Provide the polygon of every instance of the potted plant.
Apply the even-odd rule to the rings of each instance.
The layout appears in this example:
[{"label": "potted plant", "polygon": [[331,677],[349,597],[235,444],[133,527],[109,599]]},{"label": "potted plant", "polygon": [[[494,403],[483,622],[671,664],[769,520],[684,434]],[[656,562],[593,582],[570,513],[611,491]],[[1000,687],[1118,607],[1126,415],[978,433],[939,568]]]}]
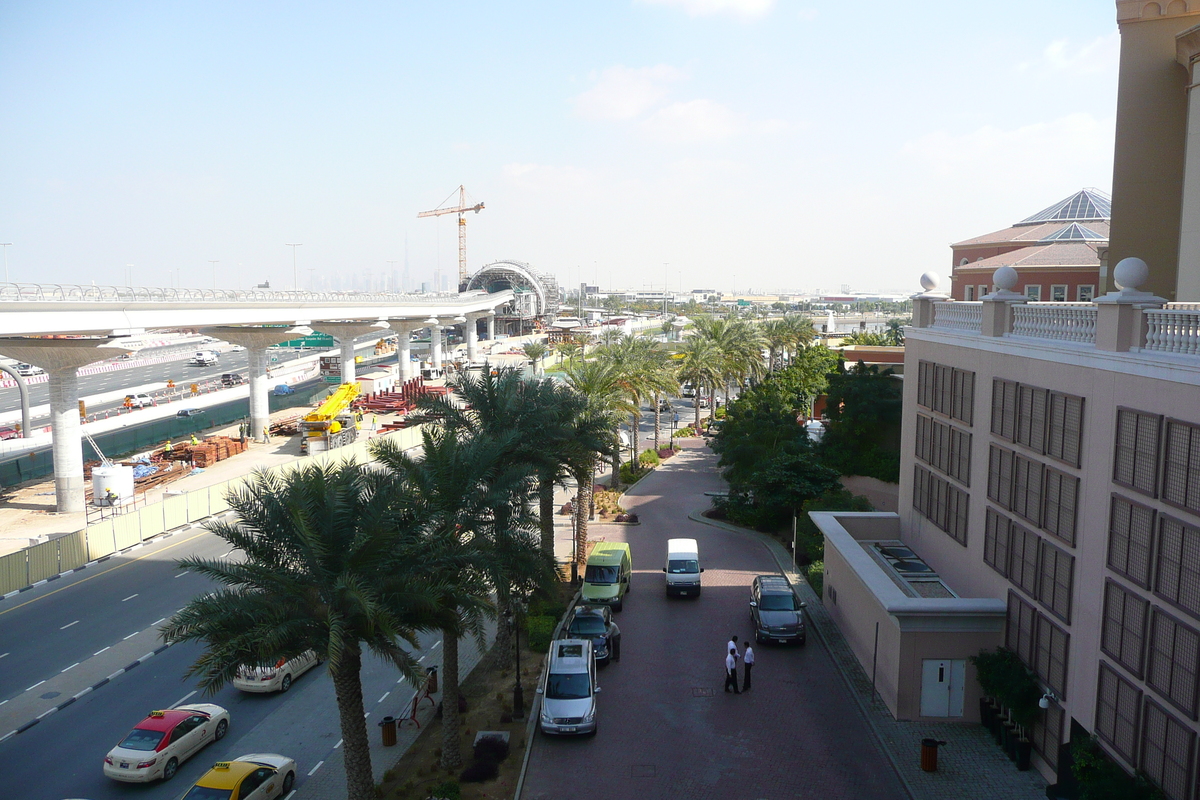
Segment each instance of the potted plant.
[{"label": "potted plant", "polygon": [[1031,767],[1032,741],[1022,735],[1017,741],[1016,746],[1016,763],[1018,771],[1028,771]]},{"label": "potted plant", "polygon": [[978,655],[968,658],[976,670],[976,677],[982,691],[979,701],[980,717],[981,723],[996,735],[999,722],[1000,707],[996,699],[998,693],[997,670],[998,665],[1003,656],[997,651],[981,650]]}]

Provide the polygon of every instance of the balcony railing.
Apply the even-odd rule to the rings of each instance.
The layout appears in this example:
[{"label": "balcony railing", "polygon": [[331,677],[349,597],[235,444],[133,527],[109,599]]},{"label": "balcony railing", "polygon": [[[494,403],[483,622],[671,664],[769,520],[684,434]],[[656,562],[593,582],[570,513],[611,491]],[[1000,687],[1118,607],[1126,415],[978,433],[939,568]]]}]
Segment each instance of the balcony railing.
[{"label": "balcony railing", "polygon": [[1054,340],[1085,344],[1095,344],[1097,309],[1093,304],[1041,303],[1014,304],[1013,312],[1012,335],[1040,339]]},{"label": "balcony railing", "polygon": [[[1170,304],[1170,307],[1162,309],[1148,309],[1143,312],[1146,322],[1147,331],[1144,350],[1192,355],[1200,354],[1200,304]],[[1182,308],[1178,306],[1189,306],[1196,310]]]},{"label": "balcony railing", "polygon": [[967,301],[966,302],[940,303],[934,306],[934,328],[980,332],[982,323],[982,301]]}]

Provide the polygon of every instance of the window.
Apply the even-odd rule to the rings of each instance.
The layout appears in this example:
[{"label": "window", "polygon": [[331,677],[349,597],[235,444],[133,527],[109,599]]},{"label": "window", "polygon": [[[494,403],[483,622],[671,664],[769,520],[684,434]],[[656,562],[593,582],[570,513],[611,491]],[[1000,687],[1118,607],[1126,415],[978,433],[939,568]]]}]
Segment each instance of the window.
[{"label": "window", "polygon": [[927,361],[921,360],[918,364],[918,396],[917,401],[920,406],[927,408],[931,408],[932,363]]},{"label": "window", "polygon": [[930,430],[932,422],[931,418],[918,414],[916,417],[916,424],[915,428],[916,432],[916,450],[915,454],[918,459],[927,463],[931,462]]},{"label": "window", "polygon": [[970,466],[972,434],[954,427],[950,427],[950,453],[949,474],[967,487],[970,487]]},{"label": "window", "polygon": [[1015,523],[1010,525],[1010,548],[1008,574],[1011,581],[1026,592],[1031,597],[1037,597],[1039,579],[1038,562],[1040,538],[1032,532]]},{"label": "window", "polygon": [[1152,699],[1147,698],[1144,709],[1140,767],[1170,798],[1185,798],[1189,796],[1192,779],[1192,751],[1196,734]]},{"label": "window", "polygon": [[1000,437],[1011,441],[1015,439],[1016,419],[1017,391],[1018,383],[994,378],[992,392],[991,432]]},{"label": "window", "polygon": [[1037,613],[1033,606],[1023,600],[1014,592],[1009,590],[1005,643],[1007,647],[1015,652],[1027,665],[1034,664],[1034,649],[1035,645],[1034,630],[1037,617]]},{"label": "window", "polygon": [[1039,462],[1028,459],[1018,455],[1013,455],[1013,470],[1011,510],[1036,526],[1041,526],[1041,506],[1044,466]]},{"label": "window", "polygon": [[1046,447],[1046,454],[1071,466],[1078,468],[1080,464],[1082,441],[1083,413],[1083,398],[1051,391],[1049,399],[1049,417]]},{"label": "window", "polygon": [[1139,716],[1142,694],[1135,686],[1102,661],[1099,674],[1096,719],[1096,734],[1130,764],[1135,763]]},{"label": "window", "polygon": [[1036,625],[1036,643],[1034,671],[1056,694],[1061,700],[1066,698],[1069,634],[1039,613]]},{"label": "window", "polygon": [[1095,291],[1095,285],[1081,285],[1077,287],[1077,298],[1078,302],[1093,302]]},{"label": "window", "polygon": [[1130,592],[1112,580],[1106,582],[1104,598],[1104,613],[1101,632],[1101,650],[1139,679],[1142,675],[1143,653],[1146,635],[1148,601]]},{"label": "window", "polygon": [[935,419],[920,414],[916,415],[916,457],[940,471],[953,477],[969,487],[969,481],[971,434]]},{"label": "window", "polygon": [[1134,503],[1114,494],[1111,499],[1109,536],[1107,562],[1110,569],[1126,577],[1143,588],[1150,588],[1151,550],[1155,519],[1155,510]]},{"label": "window", "polygon": [[1007,511],[1012,505],[1013,466],[1014,452],[993,445],[990,450],[989,458],[988,497]]},{"label": "window", "polygon": [[1069,624],[1071,611],[1071,597],[1073,585],[1073,575],[1074,557],[1047,541],[1041,539],[1040,569],[1037,595],[1043,606],[1053,614]]},{"label": "window", "polygon": [[1050,300],[1056,302],[1065,302],[1067,299],[1067,293],[1068,287],[1064,284],[1053,284],[1050,288]]},{"label": "window", "polygon": [[967,370],[954,369],[952,375],[953,388],[952,393],[952,403],[949,414],[952,418],[963,422],[968,426],[973,425],[973,413],[975,373]]},{"label": "window", "polygon": [[1161,417],[1128,409],[1118,409],[1114,458],[1114,482],[1153,497],[1156,496],[1156,484]]},{"label": "window", "polygon": [[1053,764],[1057,763],[1059,747],[1062,743],[1062,731],[1065,711],[1061,705],[1051,704],[1050,708],[1037,715],[1031,727],[1030,734],[1033,747],[1048,763]]},{"label": "window", "polygon": [[1197,676],[1198,664],[1200,656],[1200,633],[1170,616],[1160,609],[1153,608],[1151,632],[1146,661],[1146,683],[1192,719],[1196,719]]},{"label": "window", "polygon": [[1045,470],[1044,507],[1042,521],[1042,528],[1073,547],[1075,542],[1076,507],[1080,482],[1078,478],[1048,466]]},{"label": "window", "polygon": [[1047,390],[1020,384],[1017,393],[1017,417],[1015,441],[1038,453],[1044,453],[1046,442],[1047,411],[1049,394]]},{"label": "window", "polygon": [[986,294],[988,294],[990,289],[989,285],[979,285],[978,290],[978,297],[982,300]]},{"label": "window", "polygon": [[969,264],[970,263],[968,258],[964,257],[959,261],[959,266],[965,266]]},{"label": "window", "polygon": [[913,508],[928,518],[930,514],[929,501],[929,485],[931,474],[929,471],[919,466],[914,466],[913,499]]},{"label": "window", "polygon": [[1167,420],[1164,441],[1162,498],[1170,503],[1194,511],[1200,511],[1200,427],[1174,420]]},{"label": "window", "polygon": [[974,386],[974,372],[956,369],[949,366],[921,360],[918,364],[918,405],[972,425],[973,416]]},{"label": "window", "polygon": [[935,394],[933,410],[948,415],[952,406],[952,390],[953,386],[952,375],[952,368],[946,365],[934,364],[934,373]]},{"label": "window", "polygon": [[969,495],[954,485],[947,483],[947,514],[945,530],[953,539],[964,546],[967,545],[969,506]]},{"label": "window", "polygon": [[1031,284],[1027,284],[1024,288],[1024,293],[1029,300],[1036,302],[1041,301],[1042,289],[1041,285]]},{"label": "window", "polygon": [[969,509],[969,495],[948,481],[919,466],[914,466],[913,508],[961,544],[966,545],[968,513]]},{"label": "window", "polygon": [[969,302],[975,299],[974,295],[975,287],[972,285],[968,285],[964,287],[964,300]]},{"label": "window", "polygon": [[1154,589],[1155,593],[1195,617],[1200,617],[1200,530],[1164,514],[1160,518],[1159,537],[1155,573]]},{"label": "window", "polygon": [[1009,539],[1009,522],[1008,518],[989,507],[986,511],[985,521],[984,562],[1002,575],[1008,577]]}]

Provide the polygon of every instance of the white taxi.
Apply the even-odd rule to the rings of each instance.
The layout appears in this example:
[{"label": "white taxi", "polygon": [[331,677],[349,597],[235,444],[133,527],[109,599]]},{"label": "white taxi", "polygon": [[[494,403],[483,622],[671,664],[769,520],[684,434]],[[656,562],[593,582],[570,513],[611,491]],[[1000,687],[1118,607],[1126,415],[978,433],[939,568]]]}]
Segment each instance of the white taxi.
[{"label": "white taxi", "polygon": [[239,668],[233,682],[234,687],[242,691],[259,693],[276,692],[286,692],[290,689],[294,679],[321,662],[314,651],[308,651],[292,659],[281,659],[272,667],[253,667],[243,666]]},{"label": "white taxi", "polygon": [[205,745],[224,737],[229,727],[229,712],[222,707],[210,704],[183,705],[173,709],[153,711],[105,756],[103,770],[106,777],[125,782],[148,782],[159,779],[170,780],[175,774],[180,764],[196,753]]},{"label": "white taxi", "polygon": [[182,800],[270,800],[286,796],[293,788],[296,776],[296,765],[293,759],[277,754],[260,753],[243,755],[231,761],[218,762],[183,796]]}]

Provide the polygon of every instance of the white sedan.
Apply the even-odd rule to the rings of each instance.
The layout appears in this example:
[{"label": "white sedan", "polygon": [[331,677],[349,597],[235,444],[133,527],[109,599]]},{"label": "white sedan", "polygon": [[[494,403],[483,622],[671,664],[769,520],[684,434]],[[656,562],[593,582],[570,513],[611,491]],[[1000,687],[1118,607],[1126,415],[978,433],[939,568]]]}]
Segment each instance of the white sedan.
[{"label": "white sedan", "polygon": [[224,738],[229,726],[229,712],[222,707],[210,704],[193,704],[165,710],[153,711],[105,756],[103,770],[106,777],[125,782],[148,782],[159,779],[171,780],[181,764],[207,744]]},{"label": "white sedan", "polygon": [[234,688],[247,692],[264,693],[277,691],[286,692],[290,689],[294,679],[321,662],[313,651],[309,651],[289,660],[281,659],[272,667],[250,667],[244,666],[239,669],[233,681]]}]

